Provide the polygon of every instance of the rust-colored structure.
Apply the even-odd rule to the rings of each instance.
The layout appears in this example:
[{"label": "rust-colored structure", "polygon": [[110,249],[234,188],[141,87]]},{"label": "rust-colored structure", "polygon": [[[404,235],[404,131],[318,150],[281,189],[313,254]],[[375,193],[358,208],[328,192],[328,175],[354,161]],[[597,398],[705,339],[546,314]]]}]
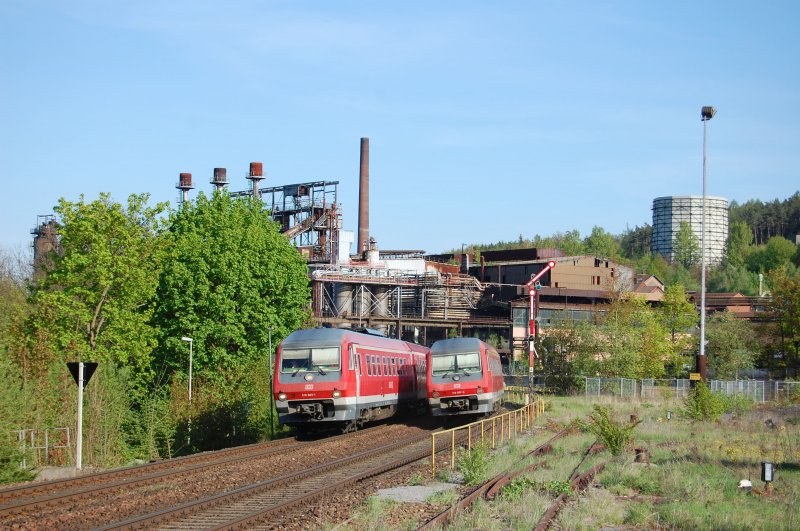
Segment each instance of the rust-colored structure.
[{"label": "rust-colored structure", "polygon": [[366,246],[369,239],[369,139],[365,137],[361,139],[360,161],[359,184],[359,199],[357,251],[359,256],[363,257],[366,250]]}]

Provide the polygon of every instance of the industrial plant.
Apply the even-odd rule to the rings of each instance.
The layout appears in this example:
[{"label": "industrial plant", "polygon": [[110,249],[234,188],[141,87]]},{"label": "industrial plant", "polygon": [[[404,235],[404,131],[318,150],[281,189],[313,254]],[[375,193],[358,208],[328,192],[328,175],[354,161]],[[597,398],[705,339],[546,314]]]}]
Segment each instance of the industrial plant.
[{"label": "industrial plant", "polygon": [[[339,181],[313,181],[266,187],[259,186],[266,177],[262,162],[251,162],[245,177],[251,183],[247,189],[227,192],[234,197],[257,197],[309,265],[313,316],[320,326],[374,329],[382,334],[426,344],[450,336],[476,336],[494,343],[506,361],[524,358],[530,337],[530,307],[526,283],[550,263],[556,264],[540,277],[535,295],[535,331],[550,324],[559,315],[591,322],[603,314],[613,291],[631,291],[651,302],[663,300],[664,284],[654,276],[636,276],[631,268],[600,256],[565,256],[562,250],[540,248],[488,251],[473,256],[465,253],[429,254],[415,249],[383,250],[369,228],[369,138],[360,139],[358,226],[356,231],[344,230],[338,194]],[[673,259],[675,235],[682,221],[687,221],[700,239],[702,198],[690,196],[659,197],[653,201],[653,251]],[[728,228],[728,207],[726,199],[712,196],[706,202],[706,244],[710,263],[718,263],[723,257]],[[36,271],[47,270],[47,256],[58,247],[56,223],[52,216],[41,217],[33,230]],[[192,173],[180,173],[177,185],[181,202],[189,201],[189,191],[193,189]],[[218,190],[228,189],[227,168],[214,168],[209,182]]]}]

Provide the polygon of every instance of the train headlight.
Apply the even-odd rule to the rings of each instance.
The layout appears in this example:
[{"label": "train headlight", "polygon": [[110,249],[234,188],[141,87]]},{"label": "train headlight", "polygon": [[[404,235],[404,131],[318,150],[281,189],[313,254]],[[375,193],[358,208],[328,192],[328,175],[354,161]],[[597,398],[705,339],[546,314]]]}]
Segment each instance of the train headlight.
[{"label": "train headlight", "polygon": [[334,390],[332,394],[333,398],[340,398],[341,396],[341,391],[337,390]]},{"label": "train headlight", "polygon": [[441,396],[440,395],[438,391],[433,391],[431,396],[433,397],[431,398],[437,399]]},{"label": "train headlight", "polygon": [[279,393],[278,396],[278,400],[282,401],[286,400],[287,396],[285,393]]}]

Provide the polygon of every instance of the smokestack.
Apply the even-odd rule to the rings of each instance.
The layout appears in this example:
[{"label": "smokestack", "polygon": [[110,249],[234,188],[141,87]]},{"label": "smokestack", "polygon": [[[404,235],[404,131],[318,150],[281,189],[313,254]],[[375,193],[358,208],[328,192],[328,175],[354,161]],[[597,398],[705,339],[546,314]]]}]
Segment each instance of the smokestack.
[{"label": "smokestack", "polygon": [[211,182],[216,187],[217,191],[220,191],[228,184],[226,168],[214,168],[213,174],[213,178]]},{"label": "smokestack", "polygon": [[365,252],[367,243],[369,239],[369,139],[363,136],[361,139],[360,164],[359,210],[358,227],[358,254],[361,256]]},{"label": "smokestack", "polygon": [[192,173],[179,173],[179,182],[176,188],[182,191],[182,203],[188,202],[188,191],[194,188],[192,184]]},{"label": "smokestack", "polygon": [[259,198],[259,181],[264,178],[263,173],[263,164],[260,162],[250,162],[250,171],[247,177],[252,183],[252,193],[254,198]]}]

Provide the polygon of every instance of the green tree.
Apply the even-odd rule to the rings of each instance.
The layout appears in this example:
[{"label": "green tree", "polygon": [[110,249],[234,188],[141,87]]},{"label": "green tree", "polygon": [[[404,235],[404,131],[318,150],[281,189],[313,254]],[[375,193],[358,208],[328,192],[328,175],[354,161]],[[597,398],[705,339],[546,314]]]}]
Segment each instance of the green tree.
[{"label": "green tree", "polygon": [[615,259],[620,255],[620,247],[616,238],[611,234],[596,225],[592,230],[591,234],[585,238],[584,243],[586,253],[597,256],[606,258]]},{"label": "green tree", "polygon": [[[248,412],[257,407],[246,383],[248,372],[268,370],[268,364],[259,363],[268,358],[270,335],[274,346],[290,332],[303,326],[307,322],[310,293],[307,265],[298,252],[279,231],[278,224],[271,220],[260,201],[249,199],[236,199],[225,193],[216,193],[210,198],[201,193],[193,203],[186,203],[172,217],[169,233],[170,255],[159,281],[156,297],[157,307],[153,322],[161,332],[161,357],[154,365],[185,376],[187,369],[187,344],[181,341],[182,335],[193,338],[194,373],[196,378],[197,407],[205,407],[209,438],[231,430],[240,430],[248,421]],[[259,373],[262,380],[269,382],[269,373]],[[209,448],[222,443],[209,443]]]},{"label": "green tree", "polygon": [[152,352],[156,344],[156,332],[149,322],[153,309],[152,303],[163,254],[163,240],[159,234],[161,226],[160,215],[166,208],[166,204],[147,207],[148,194],[130,195],[126,207],[113,201],[109,194],[101,194],[99,199],[87,203],[82,195],[77,203],[61,199],[55,210],[59,218],[61,244],[63,255],[54,257],[53,268],[40,285],[35,287],[31,300],[33,308],[25,329],[24,346],[17,353],[39,361],[33,364],[41,370],[51,361],[66,359],[118,363],[133,366],[142,376],[149,366]]},{"label": "green tree", "polygon": [[674,364],[675,353],[669,338],[668,330],[652,309],[647,304],[645,300],[628,293],[622,293],[613,299],[608,312],[599,330],[600,345],[598,351],[604,359],[601,366],[603,375],[632,378],[659,378],[665,374],[666,366]]},{"label": "green tree", "polygon": [[674,252],[674,260],[678,263],[687,268],[697,263],[700,256],[700,243],[697,236],[694,233],[689,223],[685,221],[681,221],[679,229],[673,242]]},{"label": "green tree", "polygon": [[620,245],[621,251],[626,258],[631,259],[637,259],[650,253],[652,238],[652,225],[646,224],[641,227],[637,226],[633,229],[628,229],[620,236]]},{"label": "green tree", "polygon": [[777,338],[787,366],[796,369],[800,368],[800,275],[788,275],[785,269],[776,269],[768,275],[768,282],[770,287],[772,298],[768,308],[774,320]]},{"label": "green tree", "polygon": [[797,251],[796,246],[790,241],[780,236],[774,236],[763,246],[759,246],[748,256],[747,265],[751,271],[765,273],[786,265],[791,264]]},{"label": "green tree", "polygon": [[8,337],[11,332],[11,327],[15,320],[24,314],[27,309],[27,297],[26,282],[30,275],[29,267],[21,253],[0,248],[0,350],[8,346]]},{"label": "green tree", "polygon": [[576,370],[578,366],[575,362],[575,354],[579,345],[579,335],[576,329],[577,323],[565,312],[556,312],[551,319],[551,326],[547,328],[546,334],[541,340],[539,351],[541,363],[541,372],[544,377],[546,387],[566,394],[577,387]]},{"label": "green tree", "polygon": [[708,287],[710,292],[719,292],[740,293],[753,296],[757,294],[758,288],[758,275],[749,271],[743,266],[735,266],[729,263],[725,263],[722,267],[710,269],[708,273]]},{"label": "green tree", "polygon": [[752,232],[747,223],[740,221],[731,224],[727,243],[726,256],[727,263],[735,267],[740,267],[744,265],[748,256],[753,238]]},{"label": "green tree", "polygon": [[[660,317],[662,322],[669,331],[671,340],[674,344],[680,341],[682,336],[684,337],[687,332],[695,327],[698,321],[698,311],[694,304],[690,302],[689,297],[682,285],[677,284],[666,288],[663,302],[659,310]],[[684,347],[689,346],[681,344]]]},{"label": "green tree", "polygon": [[751,324],[745,321],[734,319],[727,311],[714,315],[707,323],[706,330],[708,365],[708,369],[714,369],[717,378],[726,379],[737,378],[741,369],[753,368],[757,350],[756,336]]}]

